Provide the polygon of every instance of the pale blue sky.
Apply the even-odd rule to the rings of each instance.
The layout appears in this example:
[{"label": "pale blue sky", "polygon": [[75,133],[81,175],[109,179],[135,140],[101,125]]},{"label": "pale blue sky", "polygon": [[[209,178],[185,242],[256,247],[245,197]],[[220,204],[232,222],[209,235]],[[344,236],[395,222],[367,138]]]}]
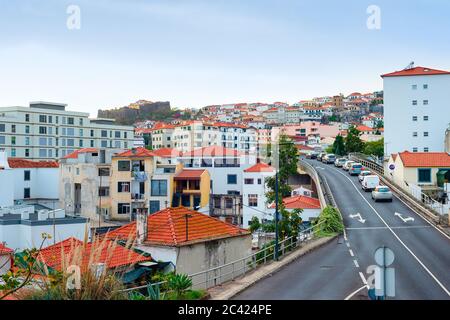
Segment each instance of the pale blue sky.
[{"label": "pale blue sky", "polygon": [[[450,70],[450,1],[446,0],[377,0],[315,1],[287,0],[206,0],[202,1],[140,0],[0,0],[0,106],[27,105],[29,101],[41,100],[69,103],[69,109],[89,112],[95,116],[98,108],[121,106],[140,99],[171,101],[173,107],[201,107],[206,105],[239,102],[262,102],[285,101],[291,103],[316,96],[359,91],[363,92],[383,89],[380,74],[401,69],[411,61],[419,65]],[[71,4],[79,5],[81,12],[81,30],[71,31],[66,28],[67,8]],[[372,3],[381,8],[381,30],[370,30],[366,28],[367,8]]]}]

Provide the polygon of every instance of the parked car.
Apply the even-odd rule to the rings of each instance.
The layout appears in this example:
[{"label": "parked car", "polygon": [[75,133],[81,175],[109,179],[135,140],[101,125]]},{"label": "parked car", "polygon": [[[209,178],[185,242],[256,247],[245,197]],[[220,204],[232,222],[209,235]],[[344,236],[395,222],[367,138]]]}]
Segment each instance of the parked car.
[{"label": "parked car", "polygon": [[336,167],[342,167],[345,163],[348,160],[345,158],[340,158],[336,159],[334,163]]},{"label": "parked car", "polygon": [[378,176],[376,175],[368,175],[364,177],[361,183],[362,185],[362,189],[365,191],[371,191],[375,190],[375,188],[379,186],[380,182],[380,180]]},{"label": "parked car", "polygon": [[380,201],[387,201],[392,202],[393,198],[393,196],[391,190],[386,186],[378,186],[372,192],[372,198],[375,202]]},{"label": "parked car", "polygon": [[322,161],[323,163],[330,164],[334,163],[335,159],[336,161],[336,156],[333,154],[327,154]]},{"label": "parked car", "polygon": [[363,167],[361,163],[354,163],[350,165],[349,170],[348,170],[350,175],[355,176],[355,175],[359,175],[364,168]]},{"label": "parked car", "polygon": [[326,154],[327,153],[321,153],[317,156],[317,160],[321,162],[323,158]]},{"label": "parked car", "polygon": [[310,159],[317,159],[318,155],[318,153],[314,153],[316,152],[310,154]]},{"label": "parked car", "polygon": [[365,176],[371,175],[371,172],[367,170],[363,170],[363,172],[362,170],[358,177],[359,181],[362,182]]},{"label": "parked car", "polygon": [[349,160],[347,160],[344,164],[342,168],[347,171],[349,170],[351,165],[356,162]]}]

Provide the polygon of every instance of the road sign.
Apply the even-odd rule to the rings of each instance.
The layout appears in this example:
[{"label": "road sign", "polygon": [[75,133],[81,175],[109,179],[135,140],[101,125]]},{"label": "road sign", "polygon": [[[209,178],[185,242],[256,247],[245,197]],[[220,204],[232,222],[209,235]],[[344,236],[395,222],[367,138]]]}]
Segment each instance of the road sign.
[{"label": "road sign", "polygon": [[389,167],[390,170],[394,170],[395,168],[395,164],[390,164]]},{"label": "road sign", "polygon": [[385,297],[395,297],[395,269],[388,267],[395,261],[395,256],[393,252],[390,248],[384,246],[379,248],[375,251],[374,258],[380,269],[380,272],[378,272],[378,276],[375,280],[375,295]]}]

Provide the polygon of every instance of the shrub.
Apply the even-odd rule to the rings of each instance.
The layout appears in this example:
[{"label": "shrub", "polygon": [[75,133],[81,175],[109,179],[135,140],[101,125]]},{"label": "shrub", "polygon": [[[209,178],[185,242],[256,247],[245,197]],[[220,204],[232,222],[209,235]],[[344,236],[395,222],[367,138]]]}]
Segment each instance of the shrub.
[{"label": "shrub", "polygon": [[344,229],[344,225],[339,212],[335,207],[327,206],[320,214],[314,227],[314,235],[321,237],[327,236],[331,236],[342,233]]}]

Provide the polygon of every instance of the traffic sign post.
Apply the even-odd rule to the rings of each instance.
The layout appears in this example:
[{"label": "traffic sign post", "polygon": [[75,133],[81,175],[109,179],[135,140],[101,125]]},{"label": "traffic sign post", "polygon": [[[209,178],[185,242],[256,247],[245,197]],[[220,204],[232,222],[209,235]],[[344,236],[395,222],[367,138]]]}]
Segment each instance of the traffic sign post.
[{"label": "traffic sign post", "polygon": [[384,300],[387,297],[395,297],[395,269],[388,267],[394,262],[395,256],[393,252],[390,248],[384,246],[379,248],[375,251],[374,256],[376,262],[380,270],[377,273],[375,280],[374,296],[379,297],[383,297]]}]

